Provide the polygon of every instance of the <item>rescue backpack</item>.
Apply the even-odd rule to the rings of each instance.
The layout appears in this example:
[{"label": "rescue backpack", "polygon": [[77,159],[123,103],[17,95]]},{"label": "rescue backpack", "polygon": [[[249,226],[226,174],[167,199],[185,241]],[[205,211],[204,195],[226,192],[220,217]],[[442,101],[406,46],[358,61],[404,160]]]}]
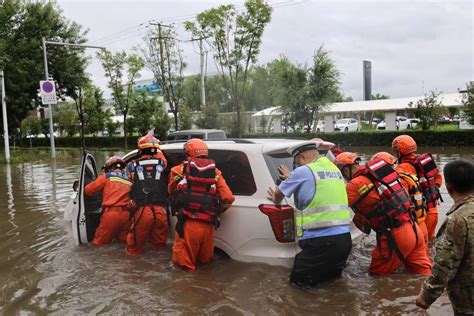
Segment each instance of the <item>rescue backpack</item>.
[{"label": "rescue backpack", "polygon": [[401,179],[405,181],[408,185],[409,189],[408,193],[410,197],[412,204],[412,215],[415,220],[419,223],[423,222],[425,218],[426,214],[426,204],[424,200],[420,185],[419,185],[417,176],[413,174],[399,173]]},{"label": "rescue backpack", "polygon": [[130,193],[130,198],[135,201],[138,207],[149,205],[161,205],[163,206],[167,204],[166,178],[163,174],[166,165],[162,159],[156,158],[149,159],[139,160],[133,162],[133,170],[134,178]]},{"label": "rescue backpack", "polygon": [[398,173],[388,164],[384,160],[376,159],[366,164],[365,174],[373,183],[380,197],[380,199],[372,210],[362,215],[367,219],[372,229],[379,233],[385,233],[388,229],[398,227],[411,219],[411,202],[410,198],[400,183],[400,179]]},{"label": "rescue backpack", "polygon": [[219,224],[220,201],[217,194],[216,187],[216,169],[214,160],[205,158],[193,158],[189,157],[183,164],[183,177],[179,183],[172,197],[173,205],[173,209],[187,218],[202,220],[213,224],[217,227]]},{"label": "rescue backpack", "polygon": [[439,199],[442,203],[443,201],[441,195],[436,185],[436,176],[438,175],[439,171],[435,162],[431,154],[429,153],[425,153],[417,156],[415,160],[414,166],[417,171],[419,179],[420,186],[428,208],[436,208]]}]

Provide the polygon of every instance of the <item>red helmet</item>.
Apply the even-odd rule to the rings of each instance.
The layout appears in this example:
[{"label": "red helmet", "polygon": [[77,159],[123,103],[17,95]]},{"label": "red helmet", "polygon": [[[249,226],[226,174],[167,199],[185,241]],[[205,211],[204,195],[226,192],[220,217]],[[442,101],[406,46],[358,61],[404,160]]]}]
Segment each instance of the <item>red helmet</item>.
[{"label": "red helmet", "polygon": [[333,163],[341,170],[342,170],[345,166],[350,165],[358,164],[361,160],[359,156],[355,153],[349,152],[344,152],[342,153],[338,154]]},{"label": "red helmet", "polygon": [[371,157],[371,160],[377,159],[377,158],[382,160],[386,162],[386,163],[390,165],[394,165],[397,161],[397,160],[394,156],[387,152],[378,152]]},{"label": "red helmet", "polygon": [[195,138],[187,141],[183,146],[187,156],[193,157],[208,156],[208,148],[204,141],[200,139]]},{"label": "red helmet", "polygon": [[152,135],[147,135],[143,137],[141,137],[138,141],[138,149],[152,148],[156,148],[159,149],[160,147],[160,141],[157,139]]},{"label": "red helmet", "polygon": [[413,153],[417,151],[417,145],[415,141],[411,136],[405,135],[400,135],[395,138],[392,143],[392,148],[394,153],[398,156],[399,156],[399,154],[403,155],[407,155]]},{"label": "red helmet", "polygon": [[112,170],[117,169],[121,169],[125,168],[126,165],[122,158],[118,156],[111,156],[106,162],[104,166],[104,169],[109,171]]}]

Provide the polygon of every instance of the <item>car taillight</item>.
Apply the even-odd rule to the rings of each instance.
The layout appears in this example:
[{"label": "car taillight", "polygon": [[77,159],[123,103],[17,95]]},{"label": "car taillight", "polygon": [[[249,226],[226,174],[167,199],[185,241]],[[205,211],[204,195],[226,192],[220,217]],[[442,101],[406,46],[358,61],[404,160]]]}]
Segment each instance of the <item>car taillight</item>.
[{"label": "car taillight", "polygon": [[295,241],[294,218],[294,212],[293,207],[286,205],[261,204],[259,207],[260,211],[269,217],[273,232],[278,242],[284,243],[293,242]]}]

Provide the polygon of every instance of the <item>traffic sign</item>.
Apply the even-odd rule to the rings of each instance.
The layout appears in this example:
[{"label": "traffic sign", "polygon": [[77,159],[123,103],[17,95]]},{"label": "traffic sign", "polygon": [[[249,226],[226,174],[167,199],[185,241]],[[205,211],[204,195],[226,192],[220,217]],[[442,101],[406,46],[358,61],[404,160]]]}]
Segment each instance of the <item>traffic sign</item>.
[{"label": "traffic sign", "polygon": [[40,81],[40,88],[41,92],[42,102],[43,105],[52,104],[57,104],[55,81],[51,80],[43,80],[45,81]]}]

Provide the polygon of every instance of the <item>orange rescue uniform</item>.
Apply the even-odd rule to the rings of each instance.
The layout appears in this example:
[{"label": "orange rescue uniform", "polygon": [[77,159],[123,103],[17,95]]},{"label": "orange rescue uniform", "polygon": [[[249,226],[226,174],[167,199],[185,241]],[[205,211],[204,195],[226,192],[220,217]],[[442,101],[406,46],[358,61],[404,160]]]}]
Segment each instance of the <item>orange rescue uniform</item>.
[{"label": "orange rescue uniform", "polygon": [[[172,259],[173,263],[182,268],[189,271],[195,271],[197,262],[204,264],[211,262],[214,254],[214,228],[211,223],[200,220],[196,220],[188,218],[184,224],[183,230],[184,236],[182,239],[179,234],[175,234],[175,242],[173,246],[173,252]],[[216,191],[221,203],[223,213],[233,203],[235,199],[230,189],[222,175],[221,171],[216,168]],[[177,185],[183,176],[183,171],[184,165],[183,163],[172,168],[169,179],[168,188],[169,195],[176,189]]]},{"label": "orange rescue uniform", "polygon": [[129,192],[131,187],[131,183],[122,172],[109,172],[102,174],[96,179],[85,187],[84,191],[86,195],[91,196],[102,191],[102,208],[103,212],[100,219],[100,223],[95,233],[95,236],[92,242],[93,246],[100,246],[108,244],[115,238],[120,242],[125,243],[127,234],[130,226],[130,214],[127,208],[129,200]]},{"label": "orange rescue uniform", "polygon": [[[134,256],[141,255],[148,240],[153,250],[157,251],[165,247],[166,245],[168,233],[168,219],[165,208],[161,205],[148,205],[146,206],[140,207],[135,211],[132,222],[132,226],[128,234],[126,252],[129,255]],[[144,155],[139,160],[154,159],[162,159],[166,164],[166,159],[160,150],[154,156]],[[133,170],[130,174],[130,178],[133,183]]]},{"label": "orange rescue uniform", "polygon": [[[400,227],[392,228],[389,232],[393,237],[399,249],[405,259],[402,263],[395,251],[390,251],[389,243],[385,235],[379,236],[379,245],[375,247],[372,253],[372,260],[369,269],[369,274],[379,275],[383,275],[391,273],[398,269],[402,264],[410,271],[424,275],[431,275],[431,262],[427,253],[427,248],[422,231],[417,224],[413,225],[411,221],[403,223]],[[360,173],[366,166],[361,166],[359,170],[355,175],[353,179],[347,183],[346,188],[348,196],[348,202],[351,207],[356,206],[358,211],[363,215],[373,210],[380,198],[380,196],[370,179]],[[370,191],[363,199],[359,201],[360,197],[364,194],[366,194],[369,189]]]},{"label": "orange rescue uniform", "polygon": [[[438,207],[430,207],[427,211],[425,222],[427,234],[428,238],[435,238],[436,227],[438,222]],[[417,172],[414,166],[416,157],[416,154],[413,153],[402,157],[401,162],[397,165],[396,170],[399,173],[413,174],[417,175]],[[435,181],[439,189],[442,185],[442,176],[440,171],[437,175]]]}]

